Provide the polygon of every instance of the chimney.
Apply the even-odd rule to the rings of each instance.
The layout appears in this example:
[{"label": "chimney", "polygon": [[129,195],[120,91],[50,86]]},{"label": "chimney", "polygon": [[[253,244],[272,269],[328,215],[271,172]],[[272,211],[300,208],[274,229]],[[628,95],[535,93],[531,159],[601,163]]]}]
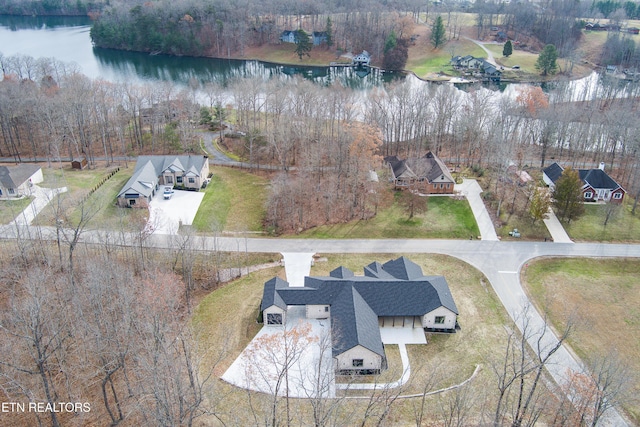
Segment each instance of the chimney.
[{"label": "chimney", "polygon": [[600,162],[599,165],[599,167],[598,168],[603,171],[605,170],[605,164],[604,162]]}]

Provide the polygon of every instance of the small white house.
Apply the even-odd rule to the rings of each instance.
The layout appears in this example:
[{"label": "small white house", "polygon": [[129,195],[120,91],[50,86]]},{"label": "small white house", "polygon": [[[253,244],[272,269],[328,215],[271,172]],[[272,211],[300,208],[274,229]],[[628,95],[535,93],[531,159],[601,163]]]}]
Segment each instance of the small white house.
[{"label": "small white house", "polygon": [[40,183],[44,180],[42,170],[40,166],[33,164],[28,164],[23,163],[13,166],[0,166],[0,198],[18,198],[30,195],[33,185]]}]

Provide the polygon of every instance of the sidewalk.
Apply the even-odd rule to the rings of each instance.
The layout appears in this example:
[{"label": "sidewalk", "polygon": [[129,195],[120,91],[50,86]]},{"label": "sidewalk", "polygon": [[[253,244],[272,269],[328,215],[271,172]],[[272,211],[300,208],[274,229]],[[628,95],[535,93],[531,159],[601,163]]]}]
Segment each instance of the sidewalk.
[{"label": "sidewalk", "polygon": [[67,188],[65,187],[53,189],[46,188],[42,188],[34,184],[31,190],[31,195],[35,197],[31,204],[10,223],[10,225],[30,225],[35,218],[57,194],[66,192]]},{"label": "sidewalk", "polygon": [[548,217],[543,220],[545,225],[552,237],[554,243],[573,243],[573,242],[566,232],[562,225],[551,208],[550,208],[548,213]]},{"label": "sidewalk", "polygon": [[482,199],[481,194],[483,191],[477,181],[472,179],[464,179],[462,184],[455,184],[454,191],[458,192],[466,197],[476,220],[481,236],[481,240],[499,241],[492,221]]}]

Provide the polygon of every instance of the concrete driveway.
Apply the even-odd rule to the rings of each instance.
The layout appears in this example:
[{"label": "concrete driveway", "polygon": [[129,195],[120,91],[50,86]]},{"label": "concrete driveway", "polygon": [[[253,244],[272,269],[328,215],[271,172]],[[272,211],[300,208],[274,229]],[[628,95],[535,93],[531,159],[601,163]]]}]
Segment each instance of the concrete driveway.
[{"label": "concrete driveway", "polygon": [[199,192],[180,190],[174,190],[173,198],[165,200],[162,193],[163,187],[161,187],[154,199],[149,204],[150,215],[147,226],[149,230],[156,234],[176,234],[181,223],[185,225],[191,225],[204,196],[205,192]]}]

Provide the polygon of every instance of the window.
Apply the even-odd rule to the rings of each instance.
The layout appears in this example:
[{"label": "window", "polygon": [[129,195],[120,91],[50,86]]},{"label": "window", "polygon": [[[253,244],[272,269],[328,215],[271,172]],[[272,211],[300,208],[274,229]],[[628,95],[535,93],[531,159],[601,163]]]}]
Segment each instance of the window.
[{"label": "window", "polygon": [[329,306],[325,306],[324,309],[325,312],[329,312]]},{"label": "window", "polygon": [[16,193],[15,192],[13,188],[9,188],[8,190],[8,194],[12,195]]},{"label": "window", "polygon": [[173,177],[171,176],[166,176],[165,179],[165,183],[168,184],[173,184]]},{"label": "window", "polygon": [[183,178],[179,176],[177,178],[176,176],[176,181],[177,183],[181,183],[183,182]]},{"label": "window", "polygon": [[282,325],[282,314],[278,313],[268,313],[267,316],[267,324],[272,325]]},{"label": "window", "polygon": [[188,177],[188,182],[193,184],[194,182],[195,184],[195,179],[191,177],[189,179]]},{"label": "window", "polygon": [[444,324],[445,322],[445,316],[437,316],[436,315],[434,324]]},{"label": "window", "polygon": [[622,197],[622,193],[615,193],[613,197],[615,199],[621,199]]},{"label": "window", "polygon": [[355,367],[363,367],[364,365],[364,360],[362,359],[353,359],[352,362],[352,366]]},{"label": "window", "polygon": [[591,199],[593,197],[593,193],[591,192],[585,192],[584,194],[584,198],[587,199]]},{"label": "window", "polygon": [[440,183],[440,189],[444,188],[444,184],[442,183]]},{"label": "window", "polygon": [[129,206],[131,206],[135,205],[136,201],[135,199],[129,199]]}]

